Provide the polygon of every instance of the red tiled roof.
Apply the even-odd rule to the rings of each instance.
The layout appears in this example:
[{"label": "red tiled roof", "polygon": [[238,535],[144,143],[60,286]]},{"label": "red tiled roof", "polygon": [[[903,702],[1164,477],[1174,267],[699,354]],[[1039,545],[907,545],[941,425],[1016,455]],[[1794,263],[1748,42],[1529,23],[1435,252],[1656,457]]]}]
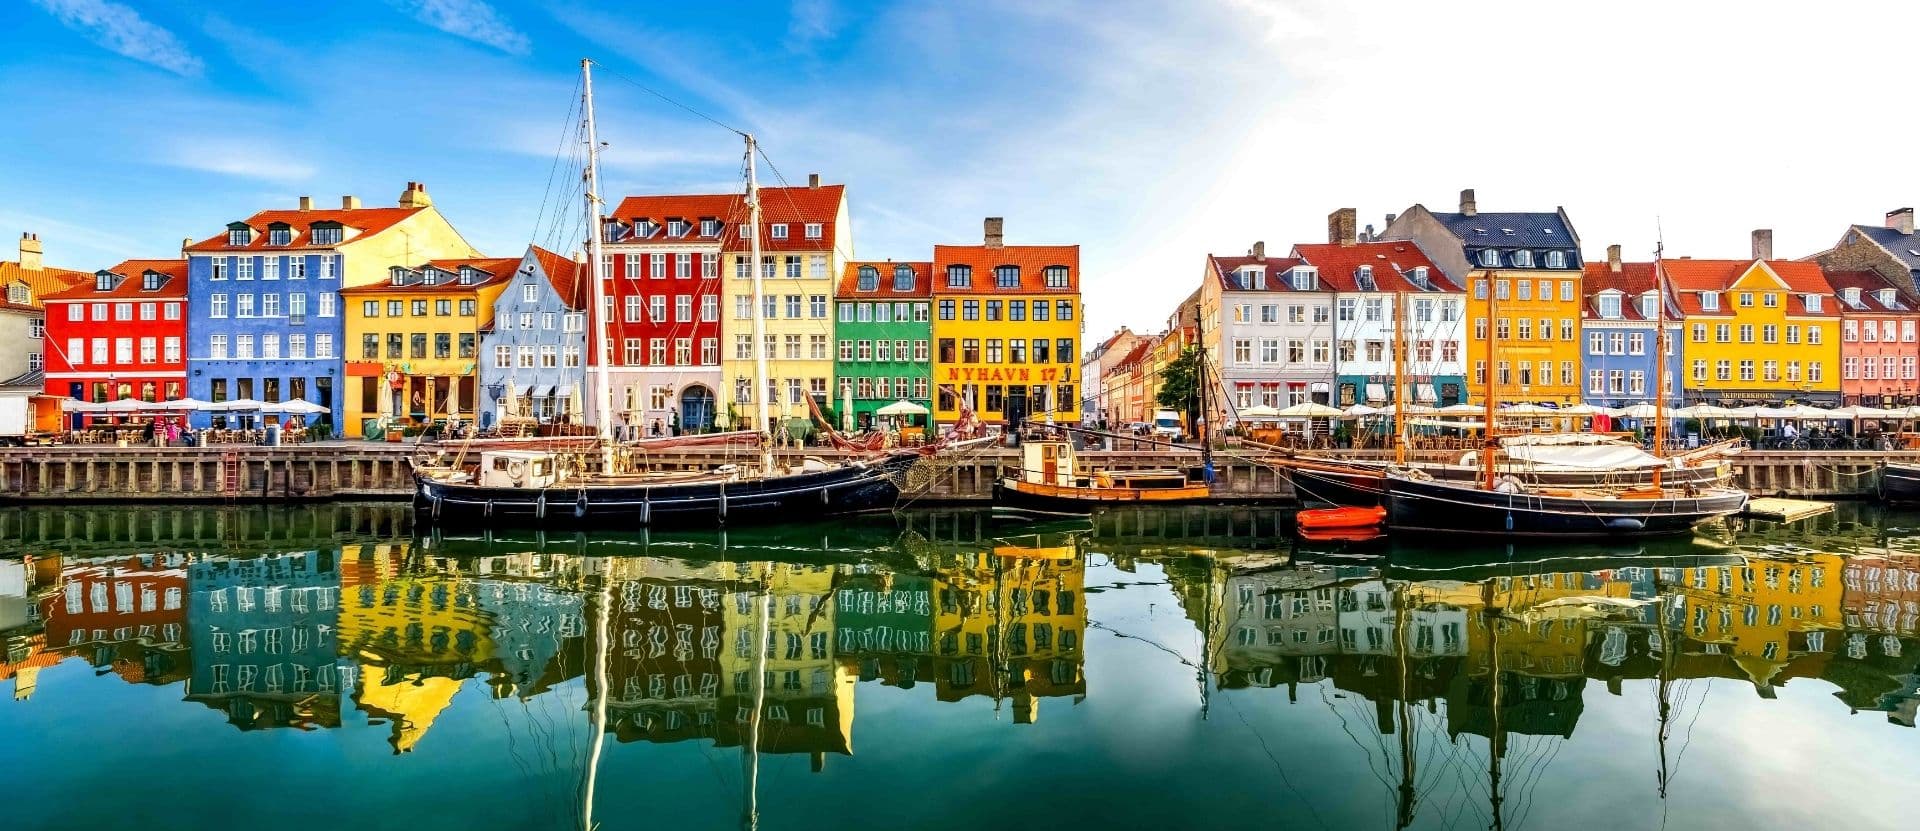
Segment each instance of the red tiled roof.
[{"label": "red tiled roof", "polygon": [[1122,360],[1115,364],[1114,370],[1118,371],[1137,365],[1146,359],[1158,345],[1159,338],[1144,338],[1131,349]]},{"label": "red tiled roof", "polygon": [[[822,185],[818,187],[761,187],[761,244],[764,251],[826,251],[835,243],[837,219],[844,199],[845,185]],[[645,218],[659,226],[649,238],[626,236],[616,241],[621,244],[674,242],[666,233],[665,224],[675,218],[689,222],[687,234],[677,240],[684,242],[711,242],[715,239],[699,237],[699,220],[718,219],[723,225],[718,241],[726,251],[738,251],[748,247],[741,232],[749,219],[744,193],[630,196],[622,200],[611,218],[630,226]],[[806,239],[803,226],[809,222],[823,225],[820,239]],[[789,224],[785,238],[774,238],[771,225]]]},{"label": "red tiled roof", "polygon": [[[836,290],[836,296],[845,298],[870,297],[924,298],[930,296],[932,282],[933,266],[931,262],[889,262],[848,262]],[[912,268],[915,276],[912,291],[896,291],[893,286],[895,268],[902,265]],[[863,266],[870,266],[878,270],[877,290],[863,291],[858,289],[858,271]]]},{"label": "red tiled roof", "polygon": [[[31,304],[36,304],[45,296],[60,292],[82,283],[90,283],[94,277],[92,273],[59,268],[26,269],[21,267],[19,262],[0,262],[0,288],[18,281],[24,281],[28,287]],[[4,292],[0,292],[0,300],[4,300]]]},{"label": "red tiled roof", "polygon": [[[1838,297],[1848,288],[1859,289],[1860,305],[1856,307],[1848,304],[1843,300],[1838,303],[1841,314],[1878,313],[1914,313],[1917,305],[1914,298],[1901,288],[1874,271],[1828,271],[1824,274]],[[1875,293],[1891,288],[1895,293],[1895,306],[1890,307],[1880,302]]]},{"label": "red tiled roof", "polygon": [[[1078,293],[1080,278],[1080,247],[1076,245],[1025,245],[993,247],[982,245],[936,245],[934,249],[934,294]],[[994,269],[1002,264],[1020,267],[1020,283],[1019,287],[1001,288],[996,286]],[[950,287],[946,277],[948,266],[963,265],[972,267],[971,287]],[[1046,287],[1044,271],[1049,266],[1067,266],[1068,276],[1066,289]]]},{"label": "red tiled roof", "polygon": [[457,274],[462,266],[471,266],[488,275],[486,279],[470,284],[462,285],[457,280],[430,285],[415,283],[395,286],[390,281],[340,289],[339,294],[346,295],[396,293],[414,294],[439,292],[458,293],[472,291],[489,284],[511,280],[520,264],[521,258],[464,258],[432,260],[422,266],[429,265],[441,270]]},{"label": "red tiled roof", "polygon": [[[256,231],[250,245],[237,247],[228,245],[228,235],[225,230],[214,236],[185,248],[189,251],[291,250],[307,247],[312,224],[318,222],[337,222],[346,227],[356,229],[358,234],[343,240],[343,244],[374,235],[427,208],[422,206],[320,210],[269,210],[256,213],[244,223]],[[287,223],[293,232],[289,244],[278,246],[269,245],[268,227],[276,223]]]},{"label": "red tiled roof", "polygon": [[1289,257],[1268,257],[1263,260],[1249,256],[1223,256],[1209,255],[1208,262],[1213,277],[1223,289],[1231,291],[1258,291],[1262,289],[1241,289],[1231,275],[1248,267],[1265,264],[1265,291],[1276,292],[1291,291],[1290,287],[1282,277],[1285,272],[1304,262],[1300,259]]},{"label": "red tiled roof", "polygon": [[[1371,266],[1377,290],[1385,292],[1408,291],[1462,291],[1461,287],[1454,284],[1411,241],[1377,241],[1343,245],[1327,243],[1315,244],[1296,244],[1291,254],[1318,269],[1321,289],[1347,292],[1360,291],[1354,276],[1361,266]],[[1431,289],[1421,289],[1406,278],[1406,272],[1417,267],[1426,267]]]},{"label": "red tiled roof", "polygon": [[[1585,263],[1583,283],[1586,295],[1585,316],[1591,320],[1620,320],[1633,321],[1652,320],[1640,313],[1638,298],[1647,292],[1654,290],[1658,282],[1653,262],[1621,262],[1621,271],[1615,273],[1606,261]],[[1598,297],[1601,292],[1610,290],[1622,293],[1620,316],[1615,318],[1601,318]],[[1667,312],[1671,324],[1679,315],[1678,309],[1670,304]]]},{"label": "red tiled roof", "polygon": [[[1820,311],[1810,312],[1805,308],[1802,296],[1812,294],[1831,297],[1834,292],[1817,263],[1782,260],[1753,261],[1744,260],[1667,259],[1662,261],[1670,289],[1675,292],[1686,315],[1717,313],[1700,311],[1698,296],[1701,291],[1727,293],[1735,283],[1761,262],[1786,285],[1786,291],[1792,296],[1786,308],[1788,313],[1798,315],[1831,316],[1837,314],[1834,303],[1823,301]],[[1724,295],[1720,301],[1721,314],[1731,315],[1735,299]]]},{"label": "red tiled roof", "polygon": [[[43,300],[89,300],[153,298],[179,298],[187,296],[187,261],[183,259],[161,260],[126,260],[106,270],[123,278],[114,289],[98,290],[92,277],[64,291],[47,295]],[[165,274],[168,278],[154,291],[143,291],[144,274],[149,271]]]},{"label": "red tiled roof", "polygon": [[530,248],[555,291],[570,308],[583,311],[589,304],[590,282],[587,278],[589,271],[583,264],[538,246],[531,246]]}]

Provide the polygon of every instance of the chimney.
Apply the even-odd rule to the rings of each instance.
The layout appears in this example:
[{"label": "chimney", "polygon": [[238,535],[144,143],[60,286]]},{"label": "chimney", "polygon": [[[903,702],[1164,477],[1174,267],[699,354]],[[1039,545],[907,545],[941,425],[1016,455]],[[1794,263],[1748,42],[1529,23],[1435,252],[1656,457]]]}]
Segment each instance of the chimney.
[{"label": "chimney", "polygon": [[312,210],[313,205],[311,196],[303,195],[298,198],[298,210],[303,212]]},{"label": "chimney", "polygon": [[1607,254],[1609,271],[1613,273],[1620,273],[1622,270],[1622,246],[1618,244],[1612,244],[1607,247]]},{"label": "chimney", "polygon": [[1264,241],[1256,241],[1253,245],[1250,253],[1253,259],[1263,263],[1266,259]]},{"label": "chimney", "polygon": [[1004,237],[1003,232],[1004,220],[1000,217],[987,217],[984,221],[984,243],[987,248],[1000,248],[1004,246]]},{"label": "chimney", "polygon": [[341,206],[343,210],[356,210],[361,207],[359,197],[351,195],[346,195],[342,197]]},{"label": "chimney", "polygon": [[1897,230],[1904,235],[1912,235],[1914,231],[1914,207],[1903,207],[1886,213],[1886,227]]},{"label": "chimney", "polygon": [[187,255],[186,253],[188,248],[193,244],[194,240],[190,238],[183,238],[180,246],[181,254],[181,258],[185,259]]},{"label": "chimney", "polygon": [[1387,213],[1385,216],[1385,226],[1389,228],[1398,216],[1394,213]]},{"label": "chimney", "polygon": [[1460,196],[1459,213],[1468,216],[1473,216],[1477,215],[1477,205],[1474,189],[1468,188],[1461,191]]},{"label": "chimney", "polygon": [[43,269],[43,249],[37,233],[28,233],[22,232],[18,248],[18,260],[20,268],[35,271]]},{"label": "chimney", "polygon": [[1752,258],[1756,260],[1773,260],[1772,231],[1768,229],[1757,229],[1752,232],[1751,236]]},{"label": "chimney", "polygon": [[810,173],[808,183],[809,188],[816,189],[820,187],[821,181],[820,173]]},{"label": "chimney", "polygon": [[1352,208],[1340,208],[1329,214],[1327,220],[1328,243],[1349,246],[1356,244],[1357,211]]},{"label": "chimney", "polygon": [[1360,238],[1363,241],[1371,242],[1375,240],[1376,234],[1374,225],[1370,223],[1365,226]]},{"label": "chimney", "polygon": [[411,208],[430,207],[432,202],[423,183],[417,182],[408,182],[406,187],[399,199],[398,207]]}]

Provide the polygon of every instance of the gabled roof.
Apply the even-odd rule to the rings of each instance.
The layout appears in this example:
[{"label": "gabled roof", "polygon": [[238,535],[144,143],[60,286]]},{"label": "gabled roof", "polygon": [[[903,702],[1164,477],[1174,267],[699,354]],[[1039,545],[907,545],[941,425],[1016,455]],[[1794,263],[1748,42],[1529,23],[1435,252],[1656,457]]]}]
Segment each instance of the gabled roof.
[{"label": "gabled roof", "polygon": [[[836,291],[836,298],[925,298],[931,295],[933,264],[929,262],[851,262],[847,263]],[[912,269],[914,274],[913,289],[906,291],[894,290],[894,277],[897,266],[906,266]],[[869,291],[858,290],[859,270],[863,267],[872,267],[878,271],[877,289]]]},{"label": "gabled roof", "polygon": [[[1240,292],[1289,292],[1294,291],[1283,277],[1286,272],[1304,262],[1296,257],[1274,257],[1256,258],[1250,255],[1234,256],[1208,255],[1209,276],[1223,291]],[[1260,267],[1265,273],[1265,289],[1241,289],[1234,275],[1244,271],[1250,267]],[[1331,291],[1322,286],[1311,291]]]},{"label": "gabled roof", "polygon": [[1146,337],[1136,344],[1119,362],[1114,365],[1114,371],[1118,371],[1137,366],[1152,355],[1160,339],[1156,337]]},{"label": "gabled roof", "polygon": [[[1587,320],[1652,321],[1652,317],[1641,314],[1638,299],[1649,292],[1655,291],[1658,283],[1654,262],[1621,262],[1621,271],[1613,272],[1608,262],[1586,263],[1583,282],[1586,294],[1585,316]],[[1601,317],[1599,298],[1604,292],[1618,292],[1622,297],[1620,316],[1612,318]],[[1683,314],[1669,291],[1666,313],[1668,323],[1676,323]]]},{"label": "gabled roof", "polygon": [[[934,294],[1078,293],[1080,278],[1080,247],[1076,245],[1011,245],[996,247],[981,245],[936,245],[934,249]],[[1020,267],[1020,286],[1008,288],[997,288],[994,269],[1002,264]],[[964,265],[972,268],[971,288],[948,286],[947,269],[955,265]],[[1044,270],[1052,266],[1068,267],[1067,288],[1050,288],[1046,286]]]},{"label": "gabled roof", "polygon": [[1910,270],[1920,271],[1920,234],[1903,234],[1897,229],[1882,226],[1852,225],[1853,229],[1882,247],[1890,253]]},{"label": "gabled roof", "polygon": [[[308,247],[313,223],[334,222],[359,232],[342,240],[343,245],[380,233],[421,211],[427,210],[427,206],[347,209],[271,210],[258,212],[243,222],[255,232],[250,243],[245,246],[230,246],[227,231],[186,247],[187,251],[211,252],[230,251],[282,251]],[[284,223],[291,227],[292,235],[287,245],[269,245],[269,227],[277,223]]]},{"label": "gabled roof", "polygon": [[[1837,298],[1844,298],[1844,293],[1848,288],[1858,289],[1860,294],[1859,305],[1852,305],[1841,299],[1837,300],[1840,313],[1914,313],[1918,304],[1905,290],[1873,271],[1826,271],[1826,276],[1835,293]],[[1877,294],[1890,289],[1894,292],[1894,306],[1889,306],[1881,302]]]},{"label": "gabled roof", "polygon": [[1496,213],[1480,212],[1473,214],[1432,212],[1433,217],[1446,227],[1469,248],[1577,249],[1578,241],[1573,230],[1558,211],[1552,212],[1508,212]]},{"label": "gabled roof", "polygon": [[1729,295],[1734,284],[1756,267],[1763,266],[1784,283],[1789,297],[1786,307],[1788,314],[1830,316],[1837,314],[1835,302],[1823,301],[1819,311],[1809,311],[1803,302],[1806,295],[1832,296],[1834,292],[1817,263],[1785,260],[1726,260],[1668,259],[1662,261],[1670,289],[1675,292],[1686,315],[1717,313],[1700,311],[1698,293],[1705,291],[1721,293],[1719,314],[1731,314],[1736,300]]},{"label": "gabled roof", "polygon": [[513,278],[522,258],[510,258],[467,258],[432,260],[415,270],[423,270],[428,266],[457,275],[462,267],[471,267],[483,274],[482,279],[470,284],[461,284],[457,278],[431,285],[419,282],[396,286],[389,281],[339,289],[341,295],[382,294],[423,294],[444,293],[455,294],[471,292],[488,285],[508,282]]},{"label": "gabled roof", "polygon": [[[716,239],[699,237],[699,220],[713,218],[723,223],[718,243],[727,251],[743,250],[749,245],[742,232],[749,218],[744,193],[629,196],[623,199],[608,221],[620,223],[621,233],[608,241],[618,244],[711,243]],[[760,188],[762,249],[767,252],[804,251],[826,251],[835,244],[837,219],[844,199],[845,185],[832,185]],[[667,236],[665,224],[675,218],[689,222],[686,234],[677,240]],[[633,234],[639,220],[649,220],[660,226],[644,239]],[[823,226],[820,238],[806,239],[804,225],[817,222]],[[775,238],[771,225],[789,225],[785,238]]]},{"label": "gabled roof", "polygon": [[590,304],[591,283],[588,278],[591,271],[583,264],[538,246],[530,246],[530,251],[539,264],[540,268],[555,291],[569,308],[576,311],[585,310]]},{"label": "gabled roof", "polygon": [[[187,296],[187,261],[183,259],[160,260],[126,260],[104,271],[121,277],[116,286],[105,290],[96,289],[95,274],[63,291],[47,295],[41,299],[63,301],[84,300],[181,298]],[[144,291],[144,275],[149,271],[165,275],[165,279],[156,290]]]},{"label": "gabled roof", "polygon": [[[1344,245],[1328,243],[1294,245],[1292,255],[1318,268],[1321,286],[1344,292],[1364,291],[1357,285],[1356,276],[1362,266],[1370,266],[1377,292],[1462,292],[1412,241],[1374,241]],[[1409,270],[1426,267],[1429,289],[1415,285],[1406,275]]]},{"label": "gabled roof", "polygon": [[[22,268],[18,262],[0,262],[0,288],[21,280],[27,284],[31,305],[37,305],[44,296],[60,292],[80,283],[91,282],[94,275],[89,272],[47,267],[38,269]],[[5,299],[4,292],[0,292],[0,301]]]}]

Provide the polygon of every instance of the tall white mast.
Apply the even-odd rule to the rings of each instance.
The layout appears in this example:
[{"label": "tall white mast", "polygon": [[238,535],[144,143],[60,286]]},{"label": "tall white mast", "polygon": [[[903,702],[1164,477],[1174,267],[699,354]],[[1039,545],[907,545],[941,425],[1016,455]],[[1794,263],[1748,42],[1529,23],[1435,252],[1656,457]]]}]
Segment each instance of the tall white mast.
[{"label": "tall white mast", "polygon": [[761,458],[763,474],[773,475],[773,438],[770,422],[770,392],[768,357],[770,349],[765,337],[765,310],[763,296],[763,274],[760,235],[761,208],[755,168],[756,142],[752,134],[744,134],[746,145],[746,158],[748,222],[746,233],[749,240],[750,268],[752,287],[753,350],[756,357],[755,389],[749,391],[756,403],[757,419],[755,430],[764,431]]},{"label": "tall white mast", "polygon": [[[592,306],[585,317],[592,322],[587,338],[595,425],[598,436],[603,440],[610,438],[611,389],[607,380],[606,353],[604,346],[605,308],[605,289],[603,283],[601,243],[602,229],[598,162],[599,146],[595,124],[590,59],[581,59],[585,138],[587,146],[585,209],[587,214],[587,247],[592,289]],[[603,473],[611,473],[612,446],[603,442]]]}]

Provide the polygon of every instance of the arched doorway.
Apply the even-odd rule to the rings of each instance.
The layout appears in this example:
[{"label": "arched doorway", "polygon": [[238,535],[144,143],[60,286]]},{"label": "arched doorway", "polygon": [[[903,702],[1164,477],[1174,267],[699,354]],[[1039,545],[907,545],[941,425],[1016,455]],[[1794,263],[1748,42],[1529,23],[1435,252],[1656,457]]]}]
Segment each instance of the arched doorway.
[{"label": "arched doorway", "polygon": [[683,432],[706,430],[712,427],[715,414],[715,395],[711,389],[703,385],[693,384],[683,389],[680,398],[680,427]]}]

